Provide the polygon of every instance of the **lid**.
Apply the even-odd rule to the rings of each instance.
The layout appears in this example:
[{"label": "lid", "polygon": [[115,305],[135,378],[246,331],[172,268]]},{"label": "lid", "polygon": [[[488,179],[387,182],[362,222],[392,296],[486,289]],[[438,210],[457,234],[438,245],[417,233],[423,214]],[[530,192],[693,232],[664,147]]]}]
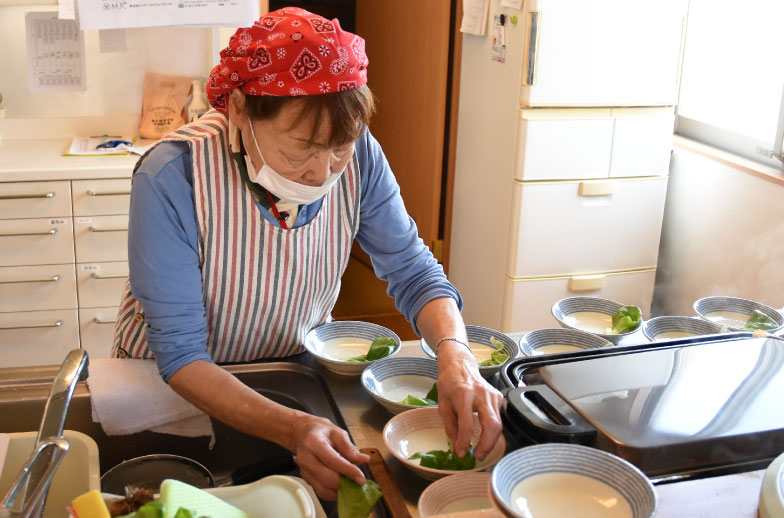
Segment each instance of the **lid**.
[{"label": "lid", "polygon": [[784,352],[784,342],[770,339],[746,338],[692,344],[663,348],[640,348],[636,351],[551,364],[542,362],[521,374],[522,387],[509,391],[509,402],[516,414],[537,429],[539,439],[589,443],[627,459],[650,475],[723,466],[774,457],[784,449]]}]

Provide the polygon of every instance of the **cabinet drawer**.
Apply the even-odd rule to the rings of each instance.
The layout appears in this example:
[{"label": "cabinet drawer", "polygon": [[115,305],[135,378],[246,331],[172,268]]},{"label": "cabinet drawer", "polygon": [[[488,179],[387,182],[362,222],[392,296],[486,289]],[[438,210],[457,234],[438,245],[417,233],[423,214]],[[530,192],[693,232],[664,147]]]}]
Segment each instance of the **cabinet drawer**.
[{"label": "cabinet drawer", "polygon": [[73,182],[73,194],[74,216],[113,215],[128,214],[130,201],[131,179],[102,179],[100,180],[81,180]]},{"label": "cabinet drawer", "polygon": [[76,284],[73,264],[56,265],[11,267],[0,267],[0,312],[31,311],[42,310],[77,309]]},{"label": "cabinet drawer", "polygon": [[101,358],[107,358],[111,357],[111,350],[113,341],[115,324],[118,313],[118,307],[113,307],[79,309],[79,323],[81,346],[88,352],[90,359]]},{"label": "cabinet drawer", "polygon": [[14,313],[0,313],[0,367],[13,367],[39,365],[60,365],[70,350],[79,348],[79,341],[77,317],[77,310],[68,310],[24,312]]},{"label": "cabinet drawer", "polygon": [[84,263],[119,261],[127,261],[127,243],[128,215],[119,216],[75,217],[75,237],[76,263]]},{"label": "cabinet drawer", "polygon": [[520,116],[515,171],[515,178],[519,180],[538,180],[596,178],[607,177],[610,166],[610,159],[613,136],[613,122],[610,108],[602,109],[523,109]]},{"label": "cabinet drawer", "polygon": [[672,141],[674,118],[673,108],[621,108],[613,109],[614,123],[612,151],[610,159],[610,177],[619,177],[668,175]]},{"label": "cabinet drawer", "polygon": [[632,272],[597,274],[592,282],[582,282],[583,276],[567,276],[538,279],[515,280],[505,279],[503,310],[500,330],[504,332],[524,331],[561,326],[551,314],[552,305],[560,299],[575,296],[596,296],[611,299],[624,304],[632,304],[640,307],[645,319],[649,318],[655,282],[655,269],[650,269]]},{"label": "cabinet drawer", "polygon": [[71,217],[71,197],[70,182],[66,181],[57,182],[28,182],[0,183],[0,219],[40,218],[49,217]]},{"label": "cabinet drawer", "polygon": [[0,220],[0,266],[11,266],[45,264],[74,263],[72,218],[43,218],[36,219]]},{"label": "cabinet drawer", "polygon": [[119,304],[123,290],[128,279],[128,262],[109,262],[107,263],[90,263],[77,265],[77,277],[80,308],[96,308],[112,306]]},{"label": "cabinet drawer", "polygon": [[514,189],[507,270],[507,276],[515,278],[543,275],[561,275],[574,272],[623,270],[656,266],[667,182],[667,177],[649,178],[574,182],[516,183]]}]

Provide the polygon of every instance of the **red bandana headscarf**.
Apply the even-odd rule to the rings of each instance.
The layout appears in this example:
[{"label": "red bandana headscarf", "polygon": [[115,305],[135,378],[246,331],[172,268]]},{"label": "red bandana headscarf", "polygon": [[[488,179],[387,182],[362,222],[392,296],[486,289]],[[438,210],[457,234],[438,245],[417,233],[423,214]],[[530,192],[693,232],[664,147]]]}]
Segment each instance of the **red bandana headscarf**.
[{"label": "red bandana headscarf", "polygon": [[365,42],[363,38],[342,30],[337,19],[329,20],[299,8],[283,8],[261,17],[252,27],[239,29],[230,39],[228,47],[222,51],[220,63],[212,69],[206,89],[210,104],[226,115],[228,110],[228,94],[233,88],[241,87],[246,94],[286,96],[315,95],[351,89],[367,84],[368,59],[365,53]]}]

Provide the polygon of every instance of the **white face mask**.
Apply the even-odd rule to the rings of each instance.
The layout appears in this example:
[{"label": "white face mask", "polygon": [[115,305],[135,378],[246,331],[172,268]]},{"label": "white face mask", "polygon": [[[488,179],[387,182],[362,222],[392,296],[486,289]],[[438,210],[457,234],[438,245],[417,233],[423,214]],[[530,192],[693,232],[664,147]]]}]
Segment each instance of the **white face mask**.
[{"label": "white face mask", "polygon": [[[310,204],[322,198],[334,185],[339,179],[345,169],[337,173],[331,173],[325,182],[319,186],[312,186],[301,184],[285,178],[271,168],[264,159],[255,136],[252,123],[249,118],[250,131],[258,153],[264,164],[257,172],[255,177],[250,180],[260,185],[280,199],[301,204]],[[249,172],[255,170],[248,154],[245,157]]]}]

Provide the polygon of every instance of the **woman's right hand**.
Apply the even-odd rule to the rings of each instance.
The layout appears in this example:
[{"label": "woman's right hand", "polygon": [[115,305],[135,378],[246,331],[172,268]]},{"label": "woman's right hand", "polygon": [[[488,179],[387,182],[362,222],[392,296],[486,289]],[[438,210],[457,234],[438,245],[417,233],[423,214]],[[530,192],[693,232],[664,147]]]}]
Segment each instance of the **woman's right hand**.
[{"label": "woman's right hand", "polygon": [[292,427],[291,446],[302,477],[312,486],[320,498],[330,501],[336,500],[340,480],[338,475],[342,474],[361,485],[366,482],[362,471],[355,465],[369,462],[369,456],[360,452],[358,448],[352,443],[346,431],[336,426],[328,420],[310,415],[304,415],[295,421]]}]

